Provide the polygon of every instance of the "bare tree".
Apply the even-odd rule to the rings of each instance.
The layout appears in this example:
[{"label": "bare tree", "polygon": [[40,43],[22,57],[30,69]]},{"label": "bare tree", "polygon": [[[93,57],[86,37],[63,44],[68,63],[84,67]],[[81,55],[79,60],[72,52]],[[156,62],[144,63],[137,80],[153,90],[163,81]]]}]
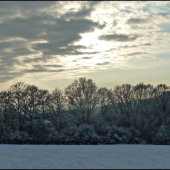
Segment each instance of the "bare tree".
[{"label": "bare tree", "polygon": [[54,92],[53,90],[50,98],[50,102],[49,105],[50,109],[52,112],[52,117],[51,115],[52,120],[51,120],[55,125],[58,131],[65,125],[63,125],[64,120],[62,120],[64,113],[64,109],[65,109],[67,104],[66,97],[64,93],[62,93],[62,91],[57,88],[55,88]]},{"label": "bare tree", "polygon": [[22,116],[24,113],[24,108],[25,102],[24,104],[24,99],[26,95],[26,89],[27,85],[23,82],[18,82],[16,83],[10,87],[9,91],[11,92],[12,98],[12,103],[14,107],[14,109],[17,113],[18,115],[19,125],[19,129],[22,130],[23,126]]},{"label": "bare tree", "polygon": [[1,115],[1,122],[6,123],[9,125],[10,123],[10,126],[12,122],[10,122],[10,120],[14,122],[15,121],[14,118],[15,117],[14,108],[12,102],[12,96],[10,91],[4,91],[0,92],[0,107],[1,113],[4,115]]},{"label": "bare tree", "polygon": [[116,86],[114,89],[114,95],[115,101],[117,105],[117,106],[119,109],[121,114],[124,115],[124,114],[128,116],[129,117],[132,113],[132,105],[131,101],[133,100],[133,93],[132,86],[129,84],[124,84],[120,86]]},{"label": "bare tree", "polygon": [[157,111],[160,116],[162,117],[164,124],[165,126],[167,123],[167,119],[170,115],[170,87],[165,84],[161,84],[157,85],[154,89],[155,98]]},{"label": "bare tree", "polygon": [[98,89],[95,83],[90,79],[87,79],[86,81],[86,77],[82,77],[78,79],[80,80],[76,80],[70,85],[65,89],[65,93],[68,99],[68,106],[69,110],[79,121],[80,122],[85,123],[89,123],[93,118],[93,114],[95,110],[99,105],[99,94],[97,90]]}]

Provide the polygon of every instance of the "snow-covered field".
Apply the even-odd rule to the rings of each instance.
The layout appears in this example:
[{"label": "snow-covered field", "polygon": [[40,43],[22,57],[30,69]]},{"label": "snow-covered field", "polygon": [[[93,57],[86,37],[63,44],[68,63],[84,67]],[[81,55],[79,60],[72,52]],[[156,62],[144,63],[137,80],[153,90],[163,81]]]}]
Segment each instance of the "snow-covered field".
[{"label": "snow-covered field", "polygon": [[10,145],[0,144],[0,169],[5,168],[11,169],[15,168],[20,169],[33,169],[31,168],[38,169],[51,169],[49,168],[56,169],[70,169],[75,168],[83,169],[96,168],[100,169],[111,168],[120,168],[124,169],[128,168],[134,168],[138,169],[147,168],[151,169],[153,168],[157,168],[161,169],[166,168],[170,169],[170,146],[166,145],[120,145]]}]

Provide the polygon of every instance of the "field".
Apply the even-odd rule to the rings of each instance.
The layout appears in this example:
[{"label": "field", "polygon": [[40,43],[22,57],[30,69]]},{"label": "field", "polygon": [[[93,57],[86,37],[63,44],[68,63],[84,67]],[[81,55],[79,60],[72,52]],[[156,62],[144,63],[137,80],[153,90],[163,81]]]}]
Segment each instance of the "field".
[{"label": "field", "polygon": [[83,169],[96,168],[100,169],[111,168],[118,168],[127,169],[131,168],[142,169],[142,168],[157,169],[170,168],[170,146],[166,145],[10,145],[0,144],[0,169],[33,169],[74,169]]}]

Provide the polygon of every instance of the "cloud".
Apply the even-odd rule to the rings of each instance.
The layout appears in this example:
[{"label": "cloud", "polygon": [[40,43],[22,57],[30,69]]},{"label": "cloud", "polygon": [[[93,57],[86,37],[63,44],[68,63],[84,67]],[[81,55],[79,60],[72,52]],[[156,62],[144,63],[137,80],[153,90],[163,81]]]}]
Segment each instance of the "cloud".
[{"label": "cloud", "polygon": [[80,59],[91,59],[93,57],[83,57]]},{"label": "cloud", "polygon": [[48,28],[51,25],[45,24],[45,22],[54,21],[54,18],[50,16],[33,16],[35,17],[27,18],[17,18],[10,20],[8,20],[2,23],[0,23],[1,30],[0,31],[0,37],[4,39],[5,37],[6,39],[13,38],[17,38],[19,37],[28,40],[38,40],[42,38],[41,34],[46,33]]},{"label": "cloud", "polygon": [[135,53],[124,54],[130,56],[138,55],[149,54],[145,52],[133,52]]},{"label": "cloud", "polygon": [[72,11],[70,11],[66,13],[63,15],[62,14],[62,18],[66,18],[69,19],[67,18],[72,19],[83,19],[87,16],[90,16],[92,11],[95,10],[91,7],[92,8],[87,8],[85,7],[80,10],[76,12]]},{"label": "cloud", "polygon": [[[81,45],[72,45],[77,41],[81,40],[82,36],[80,34],[88,32],[94,32],[95,28],[102,29],[106,26],[102,25],[97,22],[87,19],[73,19],[67,20],[63,17],[55,18],[51,15],[46,14],[37,12],[35,15],[29,15],[25,17],[21,15],[10,19],[8,17],[4,19],[0,23],[0,57],[1,65],[3,65],[3,69],[6,68],[10,68],[14,71],[19,69],[23,74],[29,72],[29,73],[38,72],[65,71],[63,70],[51,70],[46,68],[51,67],[60,67],[56,65],[46,65],[45,67],[45,62],[47,62],[52,58],[57,55],[73,55],[92,54],[96,54],[99,52],[81,52],[81,49],[85,49],[88,47]],[[28,65],[26,64],[36,63],[41,63],[42,67],[35,68],[31,69],[27,69]],[[14,8],[19,10],[21,8],[21,14],[26,7],[21,2],[20,6],[15,3]],[[33,7],[34,9],[38,9],[40,11],[46,8],[44,3],[43,7]],[[28,3],[28,10],[34,4],[32,3]],[[7,2],[5,9],[11,8]],[[5,79],[3,78],[4,81],[10,78],[8,75]],[[25,73],[21,68],[26,67]],[[2,5],[0,8],[0,12],[2,12]],[[7,74],[8,70],[7,72],[3,72],[3,74]],[[47,7],[51,6],[50,3]],[[45,43],[41,41],[47,42]],[[13,11],[16,12],[17,10]]]},{"label": "cloud", "polygon": [[41,57],[36,57],[38,58],[30,58],[22,60],[22,63],[28,64],[26,63],[32,63],[36,62],[37,63],[41,61],[44,61],[44,63],[46,59]]},{"label": "cloud", "polygon": [[97,65],[107,65],[111,63],[112,62],[104,62],[100,63],[95,64]]},{"label": "cloud", "polygon": [[63,65],[44,65],[44,67],[63,67]]},{"label": "cloud", "polygon": [[52,7],[53,6],[58,6],[60,5],[59,2],[51,1],[43,1],[41,2],[37,1],[33,2],[29,1],[24,2],[16,1],[1,1],[0,4],[0,15],[2,20],[13,19],[11,18],[22,17],[29,17],[35,15],[35,14],[44,12],[44,10],[48,10],[47,9]]},{"label": "cloud", "polygon": [[112,41],[125,42],[134,41],[140,36],[136,35],[132,35],[118,34],[109,34],[107,35],[103,35],[99,36],[99,40]]},{"label": "cloud", "polygon": [[123,58],[127,60],[128,59],[134,58],[134,57],[138,58],[142,58],[144,54],[145,55],[150,54],[149,56],[151,57],[151,54],[146,52],[135,52],[131,53],[124,54],[120,55],[124,57]]},{"label": "cloud", "polygon": [[128,24],[142,24],[147,23],[151,20],[148,18],[132,18],[128,20],[127,23]]},{"label": "cloud", "polygon": [[[36,2],[21,2],[17,1],[13,2],[6,2],[4,1],[0,3],[0,82],[6,81],[18,77],[22,76],[27,73],[30,75],[34,75],[34,73],[70,72],[71,75],[76,68],[80,71],[86,68],[95,68],[94,65],[100,67],[104,65],[114,64],[110,62],[112,55],[115,60],[117,56],[117,62],[121,61],[126,65],[126,58],[135,56],[139,57],[146,54],[151,54],[153,49],[162,50],[165,42],[168,42],[169,36],[168,32],[169,28],[168,26],[170,15],[160,14],[158,9],[155,15],[145,10],[144,7],[147,6],[148,2],[102,2],[98,1],[80,2]],[[97,60],[97,64],[91,63],[92,67],[84,66],[92,59],[98,58],[99,55],[102,59],[101,61]],[[153,5],[150,3],[149,7],[152,11],[160,8],[160,4],[154,3]],[[75,65],[77,61],[80,65]],[[108,58],[104,57],[107,53]],[[122,55],[124,59],[120,60]],[[106,40],[104,41],[97,41],[99,40]],[[160,10],[163,11],[164,7]],[[169,7],[166,11],[168,12]]]},{"label": "cloud", "polygon": [[72,62],[77,62],[77,60],[72,60]]}]

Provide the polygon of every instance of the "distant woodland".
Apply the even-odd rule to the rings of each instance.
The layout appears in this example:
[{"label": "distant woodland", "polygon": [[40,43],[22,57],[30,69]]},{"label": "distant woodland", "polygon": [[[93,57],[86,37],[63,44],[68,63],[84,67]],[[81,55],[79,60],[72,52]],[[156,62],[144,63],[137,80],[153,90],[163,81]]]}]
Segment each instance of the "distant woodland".
[{"label": "distant woodland", "polygon": [[99,87],[90,79],[86,79],[86,77],[82,77],[72,83],[62,91],[56,87],[51,94],[48,90],[40,89],[34,85],[26,84],[23,82],[18,82],[10,87],[8,90],[0,92],[0,143],[7,144],[76,144],[74,145],[83,144],[153,144],[170,145],[170,87],[165,84],[159,84],[156,86],[149,84],[140,83],[136,85],[124,84],[108,89],[105,87]]}]

